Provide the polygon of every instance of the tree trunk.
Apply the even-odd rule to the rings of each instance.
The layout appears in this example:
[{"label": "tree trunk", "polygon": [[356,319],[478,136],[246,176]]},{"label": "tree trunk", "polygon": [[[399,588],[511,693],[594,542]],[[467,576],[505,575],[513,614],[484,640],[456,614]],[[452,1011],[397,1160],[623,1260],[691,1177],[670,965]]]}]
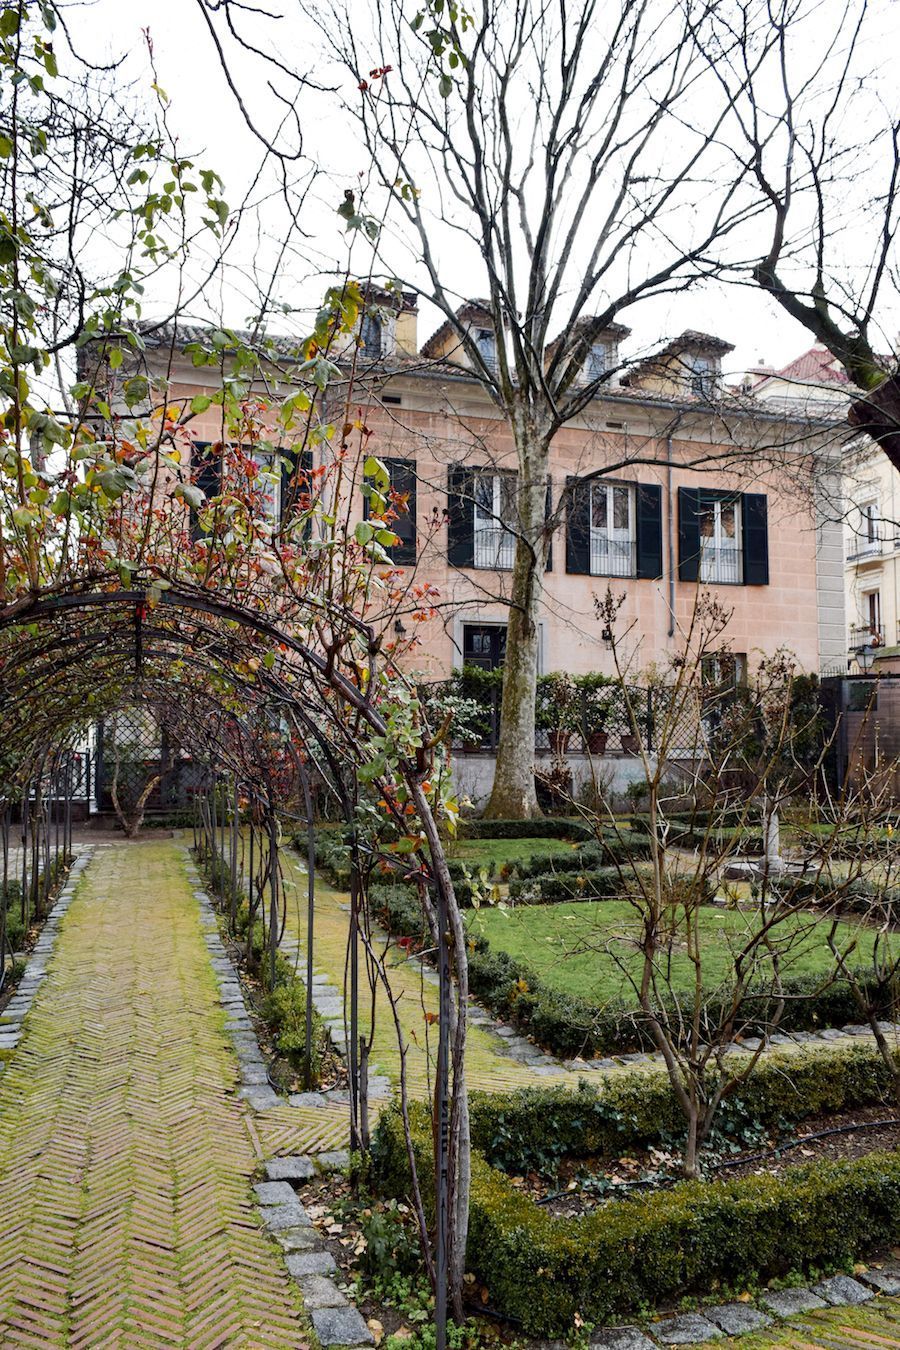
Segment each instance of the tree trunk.
[{"label": "tree trunk", "polygon": [[852,404],[848,416],[849,423],[857,430],[868,434],[886,454],[894,468],[900,470],[900,378],[896,372],[889,375],[879,384],[868,392],[865,397]]},{"label": "tree trunk", "polygon": [[498,747],[492,793],[484,814],[491,819],[530,819],[540,816],[534,780],[534,738],[539,649],[539,615],[548,545],[546,513],[549,448],[547,441],[520,427],[516,436],[519,451],[518,534],[512,575]]}]

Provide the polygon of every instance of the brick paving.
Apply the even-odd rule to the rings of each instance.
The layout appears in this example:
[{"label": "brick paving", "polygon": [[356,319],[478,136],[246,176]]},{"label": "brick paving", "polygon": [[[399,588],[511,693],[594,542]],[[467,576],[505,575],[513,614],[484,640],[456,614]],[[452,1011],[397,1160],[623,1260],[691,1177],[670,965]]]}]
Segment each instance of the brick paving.
[{"label": "brick paving", "polygon": [[[226,1039],[213,976],[181,858],[174,845],[160,842],[98,848],[61,927],[59,941],[21,1037],[0,1078],[0,1346],[136,1347],[302,1347],[309,1344],[306,1318],[276,1246],[260,1229],[250,1180],[262,1153],[296,1148],[300,1119],[286,1109],[262,1127],[235,1093],[236,1065]],[[329,1143],[334,1132],[319,1115],[317,1128]]]}]

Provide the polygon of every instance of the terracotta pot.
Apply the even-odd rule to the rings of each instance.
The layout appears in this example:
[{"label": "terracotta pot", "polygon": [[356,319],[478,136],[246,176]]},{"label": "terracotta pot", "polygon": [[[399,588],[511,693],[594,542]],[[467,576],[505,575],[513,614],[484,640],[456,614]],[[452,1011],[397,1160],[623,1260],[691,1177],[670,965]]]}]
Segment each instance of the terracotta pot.
[{"label": "terracotta pot", "polygon": [[571,734],[569,731],[556,730],[548,732],[548,743],[552,754],[557,755],[561,755],[565,753],[568,748]]},{"label": "terracotta pot", "polygon": [[621,736],[621,746],[623,751],[629,754],[637,754],[639,751],[639,744],[638,739],[634,734],[624,733]]},{"label": "terracotta pot", "polygon": [[587,738],[587,749],[591,754],[602,755],[606,753],[609,735],[606,730],[592,732]]}]

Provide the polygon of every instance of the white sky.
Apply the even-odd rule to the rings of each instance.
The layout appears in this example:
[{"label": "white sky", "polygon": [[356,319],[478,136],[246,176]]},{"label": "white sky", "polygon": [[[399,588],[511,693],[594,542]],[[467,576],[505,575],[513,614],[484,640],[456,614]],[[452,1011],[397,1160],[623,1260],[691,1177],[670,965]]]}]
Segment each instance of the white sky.
[{"label": "white sky", "polygon": [[[142,29],[150,28],[159,80],[171,100],[170,123],[180,137],[180,149],[220,172],[225,181],[225,197],[232,205],[240,200],[259,162],[261,149],[248,130],[221,73],[206,26],[193,0],[95,0],[92,5],[69,11],[75,33],[89,34],[94,59],[129,54],[124,69],[136,83],[137,96],[150,99],[148,65]],[[688,327],[714,333],[735,345],[737,351],[724,363],[729,376],[762,361],[779,367],[813,344],[810,335],[755,289],[709,287],[641,303],[621,318],[634,329],[633,345],[643,348]],[[333,214],[345,188],[365,166],[365,157],[357,148],[336,96],[324,92],[308,103],[315,122],[304,129],[308,147],[326,147],[332,171],[318,183],[304,219],[308,233],[307,251],[322,270],[347,260],[340,220]],[[285,264],[281,290],[295,302],[315,306],[324,284],[311,274],[316,268],[296,257]],[[249,309],[238,289],[237,272],[232,272],[217,292],[223,321],[239,326]],[[267,253],[251,228],[239,238],[230,258],[237,269],[250,267]],[[286,61],[295,62],[307,40],[298,25],[284,23]],[[439,321],[434,311],[420,315],[419,339],[423,342]],[[271,106],[262,91],[257,110],[264,126],[270,118]],[[248,60],[237,68],[252,93],[253,70]],[[465,275],[450,279],[460,293],[466,294]],[[153,295],[148,295],[144,311],[153,314]],[[351,23],[354,0],[348,0]]]}]

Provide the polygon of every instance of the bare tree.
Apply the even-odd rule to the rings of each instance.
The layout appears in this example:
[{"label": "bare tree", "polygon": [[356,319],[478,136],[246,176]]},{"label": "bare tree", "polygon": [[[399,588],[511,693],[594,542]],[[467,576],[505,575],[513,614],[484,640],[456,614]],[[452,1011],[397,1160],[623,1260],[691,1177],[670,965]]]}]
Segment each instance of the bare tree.
[{"label": "bare tree", "polygon": [[[348,191],[340,213],[370,240],[377,263],[438,307],[454,345],[449,360],[475,375],[501,413],[514,442],[518,469],[514,508],[516,545],[509,590],[509,618],[499,757],[488,815],[522,817],[537,814],[531,749],[538,653],[538,619],[548,547],[561,502],[546,504],[550,445],[557,431],[589,406],[616,371],[593,362],[592,353],[621,313],[635,302],[688,286],[715,273],[726,243],[759,209],[758,195],[744,190],[749,174],[720,144],[735,96],[722,90],[692,40],[708,8],[691,2],[683,11],[649,0],[631,0],[612,11],[592,1],[581,7],[545,7],[534,0],[488,1],[474,19],[464,9],[428,1],[415,15],[395,0],[350,26],[338,5],[307,11],[354,91],[350,104],[368,152],[365,182]],[[481,324],[494,333],[493,347],[486,347],[453,282],[464,270],[479,278]],[[398,229],[417,257],[414,264],[396,242]],[[758,30],[765,48],[770,40],[761,8]]]},{"label": "bare tree", "polygon": [[[662,1058],[687,1127],[683,1164],[686,1176],[700,1174],[701,1154],[722,1103],[742,1088],[788,1012],[847,973],[858,942],[844,921],[829,925],[827,916],[852,890],[852,878],[832,869],[840,832],[832,832],[805,867],[792,867],[763,847],[755,864],[741,861],[749,837],[771,838],[773,826],[790,801],[808,809],[828,748],[814,699],[804,698],[805,688],[786,653],[761,662],[742,687],[729,677],[726,635],[730,614],[716,601],[700,596],[679,652],[665,669],[635,686],[622,653],[626,649],[615,596],[608,592],[597,615],[612,635],[620,695],[624,699],[638,752],[650,847],[649,861],[621,864],[623,891],[634,917],[617,931],[602,918],[579,934],[576,950],[600,952],[617,966],[639,1009],[639,1021]],[[733,916],[710,940],[711,898],[726,889],[729,876],[745,876],[735,893]],[[814,940],[824,955],[821,979],[811,985],[791,979]],[[648,690],[653,702],[654,745],[648,745],[645,711],[636,704],[636,693]],[[616,819],[601,792],[600,816],[586,813],[598,828]],[[676,846],[686,818],[690,827],[690,848]],[[821,891],[826,897],[825,914],[809,898]],[[850,804],[845,799],[837,813],[845,821]],[[717,667],[720,679],[710,679],[710,663]]]},{"label": "bare tree", "polygon": [[896,19],[888,10],[865,0],[829,12],[817,10],[817,40],[809,45],[798,0],[779,0],[770,7],[773,66],[756,59],[749,4],[741,0],[714,7],[709,28],[695,29],[694,38],[733,104],[738,159],[749,164],[756,187],[766,204],[766,252],[740,277],[759,286],[836,357],[862,395],[849,408],[849,424],[877,441],[895,467],[900,467],[900,383],[894,339],[898,280],[896,239],[900,216],[900,126],[892,70],[878,67],[878,51],[896,39]]}]

